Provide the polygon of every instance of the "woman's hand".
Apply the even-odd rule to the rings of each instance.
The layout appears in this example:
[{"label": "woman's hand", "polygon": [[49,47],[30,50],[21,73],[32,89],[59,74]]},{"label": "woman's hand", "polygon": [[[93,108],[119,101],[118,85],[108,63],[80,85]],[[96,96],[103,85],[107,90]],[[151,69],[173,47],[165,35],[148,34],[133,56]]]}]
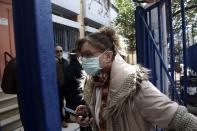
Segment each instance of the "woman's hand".
[{"label": "woman's hand", "polygon": [[81,125],[79,126],[86,127],[93,121],[93,120],[92,116],[90,119],[90,111],[89,111],[87,106],[85,105],[79,105],[76,109],[75,111],[77,115],[76,120],[77,123]]}]

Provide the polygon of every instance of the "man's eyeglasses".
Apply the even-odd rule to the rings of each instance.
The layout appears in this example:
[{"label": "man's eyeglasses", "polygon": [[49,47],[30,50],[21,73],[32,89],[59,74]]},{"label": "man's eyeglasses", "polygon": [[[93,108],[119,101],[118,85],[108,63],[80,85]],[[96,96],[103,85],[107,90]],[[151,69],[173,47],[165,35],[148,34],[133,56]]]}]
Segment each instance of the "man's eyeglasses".
[{"label": "man's eyeglasses", "polygon": [[62,50],[56,50],[56,53],[60,53],[58,52],[62,53],[64,51]]}]

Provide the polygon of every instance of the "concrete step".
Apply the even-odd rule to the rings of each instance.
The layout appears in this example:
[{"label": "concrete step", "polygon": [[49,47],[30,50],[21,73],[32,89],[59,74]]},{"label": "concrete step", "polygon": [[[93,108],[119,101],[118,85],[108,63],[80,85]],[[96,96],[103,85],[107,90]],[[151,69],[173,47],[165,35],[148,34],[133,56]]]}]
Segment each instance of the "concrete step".
[{"label": "concrete step", "polygon": [[7,96],[11,96],[16,94],[7,94],[2,91],[1,86],[0,87],[0,99],[6,97]]},{"label": "concrete step", "polygon": [[16,104],[6,107],[0,109],[0,121],[8,118],[19,113],[18,105]]},{"label": "concrete step", "polygon": [[17,129],[21,127],[22,125],[22,123],[21,123],[19,114],[15,115],[6,119],[5,119],[0,122],[1,130],[2,131],[12,131]]},{"label": "concrete step", "polygon": [[3,93],[2,89],[1,88],[1,84],[0,87],[0,96],[2,92]]},{"label": "concrete step", "polygon": [[1,97],[0,102],[0,109],[8,106],[13,105],[17,103],[17,96],[15,95],[5,95]]},{"label": "concrete step", "polygon": [[2,92],[0,92],[0,99],[7,97],[12,96],[11,94],[6,94]]},{"label": "concrete step", "polygon": [[18,128],[12,131],[24,131],[23,127],[19,127],[21,128]]}]

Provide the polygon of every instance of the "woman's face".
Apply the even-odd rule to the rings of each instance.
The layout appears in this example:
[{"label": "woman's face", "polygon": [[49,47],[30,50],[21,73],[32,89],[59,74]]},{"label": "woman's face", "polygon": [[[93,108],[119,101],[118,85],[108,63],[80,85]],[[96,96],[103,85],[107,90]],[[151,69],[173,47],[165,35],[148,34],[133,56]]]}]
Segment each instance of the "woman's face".
[{"label": "woman's face", "polygon": [[102,52],[98,49],[97,49],[87,42],[86,42],[82,45],[80,53],[81,55],[81,57],[88,58],[98,57],[99,55],[99,60],[100,66],[103,70],[104,69],[108,67],[109,67],[109,63],[111,65],[113,54],[113,52],[111,51],[105,50],[107,51]]}]

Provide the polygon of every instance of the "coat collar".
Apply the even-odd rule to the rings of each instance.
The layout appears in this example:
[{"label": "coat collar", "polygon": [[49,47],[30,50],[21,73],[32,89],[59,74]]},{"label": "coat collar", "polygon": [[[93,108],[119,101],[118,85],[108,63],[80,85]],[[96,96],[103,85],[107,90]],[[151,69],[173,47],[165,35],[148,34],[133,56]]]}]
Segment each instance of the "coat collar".
[{"label": "coat collar", "polygon": [[109,92],[109,102],[108,107],[105,113],[105,117],[108,117],[109,115],[118,116],[123,111],[126,106],[127,100],[132,100],[134,96],[138,93],[141,88],[140,85],[143,80],[148,80],[148,70],[144,68],[139,65],[131,65],[125,62],[121,56],[117,54],[112,64],[111,73]]},{"label": "coat collar", "polygon": [[118,53],[115,57],[114,61],[113,61],[111,69],[111,72],[110,77],[111,75],[110,82],[110,90],[112,93],[112,94],[117,92],[118,89],[119,91],[121,87],[124,82],[124,81],[128,76],[129,74],[133,74],[135,73],[135,69],[134,66],[130,65],[124,61],[122,57],[121,57]]}]

